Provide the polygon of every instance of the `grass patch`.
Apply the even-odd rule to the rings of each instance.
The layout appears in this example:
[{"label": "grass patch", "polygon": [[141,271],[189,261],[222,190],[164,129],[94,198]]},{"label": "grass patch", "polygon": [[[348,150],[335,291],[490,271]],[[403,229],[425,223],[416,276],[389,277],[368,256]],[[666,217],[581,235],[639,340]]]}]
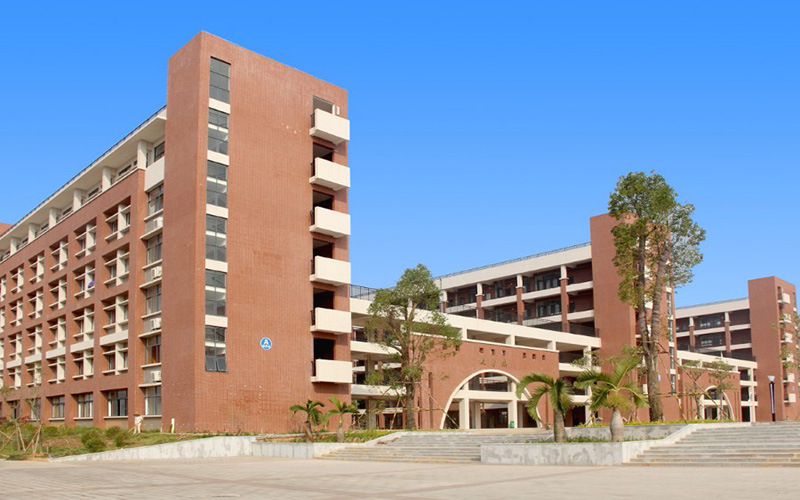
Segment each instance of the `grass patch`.
[{"label": "grass patch", "polygon": [[[86,427],[44,426],[42,430],[42,446],[45,454],[52,458],[126,448],[169,443],[211,436],[207,434],[165,434],[156,430],[144,431],[140,434],[135,435],[126,430],[116,427],[101,429],[94,427]],[[17,443],[12,443],[0,450],[0,459],[19,460],[33,457],[30,453],[21,454]],[[21,429],[27,442],[34,434],[37,428],[32,424],[24,424]],[[9,434],[13,431],[13,424],[6,424],[0,427],[0,431]]]}]

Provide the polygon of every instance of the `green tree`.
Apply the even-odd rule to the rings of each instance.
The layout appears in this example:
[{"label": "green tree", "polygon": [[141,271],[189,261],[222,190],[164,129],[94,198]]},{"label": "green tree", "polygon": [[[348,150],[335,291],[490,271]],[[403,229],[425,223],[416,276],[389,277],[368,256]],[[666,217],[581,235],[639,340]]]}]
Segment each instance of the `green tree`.
[{"label": "green tree", "polygon": [[[658,357],[662,350],[660,340],[667,330],[662,323],[664,298],[667,286],[675,289],[691,281],[694,267],[703,260],[698,246],[705,238],[705,232],[692,219],[694,208],[691,204],[680,204],[673,188],[668,185],[663,177],[655,173],[633,172],[619,179],[614,192],[610,196],[608,208],[610,215],[619,221],[612,231],[616,251],[614,263],[621,278],[618,292],[620,299],[636,309],[637,330],[643,346],[651,421],[663,420],[663,414],[658,378]],[[648,319],[648,304],[653,305]]]},{"label": "green tree", "polygon": [[403,272],[395,287],[378,291],[368,309],[369,315],[366,326],[368,331],[378,333],[376,339],[378,343],[388,348],[393,362],[399,364],[399,372],[396,379],[397,388],[403,393],[404,428],[411,430],[416,429],[416,418],[417,394],[424,371],[425,362],[435,349],[442,355],[446,356],[455,354],[455,348],[460,345],[460,331],[449,326],[445,316],[439,312],[441,290],[436,285],[429,270],[420,264]]},{"label": "green tree", "polygon": [[343,442],[345,437],[343,426],[343,419],[346,414],[355,414],[359,412],[355,404],[342,402],[335,395],[328,400],[333,404],[333,408],[327,412],[325,419],[326,421],[336,415],[338,420],[337,425],[337,442]]},{"label": "green tree", "polygon": [[547,395],[554,412],[554,442],[561,442],[565,441],[565,428],[564,417],[574,406],[571,397],[573,389],[569,381],[563,378],[554,378],[543,373],[530,373],[521,379],[517,387],[516,394],[519,399],[527,386],[534,383],[540,384],[533,391],[527,405],[528,414],[538,422],[543,422],[537,410],[538,403],[543,396]]},{"label": "green tree", "polygon": [[782,345],[780,351],[780,357],[782,365],[787,372],[796,373],[800,368],[800,358],[798,355],[797,345],[800,340],[800,316],[796,313],[785,313],[781,315],[780,322],[773,327],[778,331],[781,338]]},{"label": "green tree", "polygon": [[[717,415],[718,420],[722,420],[728,412],[725,407],[724,400],[724,391],[732,389],[734,387],[730,379],[732,375],[733,367],[722,359],[718,359],[704,364],[708,371],[709,378],[716,388],[719,401],[718,405],[715,401],[718,410]],[[728,414],[727,417],[732,419],[734,415]]]},{"label": "green tree", "polygon": [[698,380],[709,371],[703,366],[702,362],[695,360],[685,360],[679,365],[679,369],[684,372],[688,380],[692,384],[684,384],[684,390],[685,394],[693,398],[695,403],[696,417],[697,420],[704,420],[702,399],[705,392]]},{"label": "green tree", "polygon": [[289,408],[293,415],[300,412],[305,414],[304,430],[306,442],[313,442],[313,427],[318,426],[323,422],[324,418],[323,413],[318,409],[324,405],[318,401],[313,401],[309,399],[305,404],[297,404],[293,405]]},{"label": "green tree", "polygon": [[616,358],[610,363],[612,370],[610,374],[593,370],[588,370],[580,373],[576,379],[574,386],[579,389],[592,388],[592,395],[590,401],[590,410],[595,411],[601,408],[608,408],[612,410],[610,425],[611,438],[613,442],[620,442],[624,440],[624,426],[621,411],[629,411],[633,407],[646,407],[648,403],[639,385],[631,376],[638,367],[639,359],[633,355],[621,358]]}]

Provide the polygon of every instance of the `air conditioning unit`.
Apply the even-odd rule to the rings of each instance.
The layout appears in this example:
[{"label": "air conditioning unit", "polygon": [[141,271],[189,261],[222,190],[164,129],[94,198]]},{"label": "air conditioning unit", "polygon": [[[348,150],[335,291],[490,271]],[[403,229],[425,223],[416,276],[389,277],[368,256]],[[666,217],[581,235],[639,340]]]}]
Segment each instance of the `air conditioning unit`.
[{"label": "air conditioning unit", "polygon": [[162,267],[160,266],[158,266],[153,268],[152,273],[153,278],[160,278],[162,275]]},{"label": "air conditioning unit", "polygon": [[160,329],[162,324],[162,317],[152,318],[152,329],[155,330]]},{"label": "air conditioning unit", "polygon": [[151,380],[153,383],[157,382],[161,382],[162,379],[161,370],[155,370],[151,372]]},{"label": "air conditioning unit", "polygon": [[154,226],[157,228],[161,228],[163,225],[163,218],[158,217],[154,222]]}]

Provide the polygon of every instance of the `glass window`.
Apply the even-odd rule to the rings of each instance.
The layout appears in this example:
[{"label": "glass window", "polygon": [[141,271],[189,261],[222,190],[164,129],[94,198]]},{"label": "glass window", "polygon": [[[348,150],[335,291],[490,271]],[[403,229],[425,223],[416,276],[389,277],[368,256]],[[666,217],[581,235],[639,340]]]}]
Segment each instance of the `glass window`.
[{"label": "glass window", "polygon": [[161,415],[161,386],[156,386],[152,387],[144,388],[145,400],[145,415],[151,416],[152,415]]},{"label": "glass window", "polygon": [[64,419],[65,400],[64,396],[58,396],[49,398],[51,406],[51,419]]},{"label": "glass window", "polygon": [[227,244],[226,231],[227,221],[223,218],[210,215],[206,215],[206,258],[212,260],[226,262],[226,250]]},{"label": "glass window", "polygon": [[157,213],[163,209],[163,184],[154,190],[148,193],[148,216]]},{"label": "glass window", "polygon": [[226,347],[225,343],[226,329],[219,327],[205,326],[205,370],[211,372],[227,372],[226,357]]},{"label": "glass window", "polygon": [[165,143],[163,142],[159,144],[155,146],[154,151],[154,162],[158,160],[165,155]]},{"label": "glass window", "polygon": [[226,316],[226,274],[218,271],[206,270],[205,273],[205,314],[216,316]]},{"label": "glass window", "polygon": [[150,264],[162,260],[162,234],[158,234],[158,235],[154,237],[147,240],[147,253],[146,251],[147,264]]},{"label": "glass window", "polygon": [[76,396],[77,407],[78,411],[78,418],[89,418],[93,417],[93,393],[86,393],[84,394],[80,394]]},{"label": "glass window", "polygon": [[161,311],[161,285],[157,285],[146,290],[146,314],[152,314]]},{"label": "glass window", "polygon": [[127,390],[123,390],[107,391],[108,412],[108,416],[117,417],[127,416],[128,412],[127,405]]},{"label": "glass window", "polygon": [[208,130],[208,150],[227,155],[229,154],[228,149],[228,138],[229,134],[227,130],[218,130],[210,128]]},{"label": "glass window", "polygon": [[161,338],[160,334],[155,336],[146,338],[145,341],[145,364],[156,364],[161,362],[161,353],[160,349],[161,343]]},{"label": "glass window", "polygon": [[230,66],[229,64],[214,58],[211,58],[210,65],[210,97],[226,103],[230,102],[229,84],[230,72]]},{"label": "glass window", "polygon": [[213,109],[209,109],[209,116],[208,120],[209,125],[215,126],[220,128],[229,129],[229,114]]},{"label": "glass window", "polygon": [[208,160],[207,163],[207,176],[214,179],[223,181],[227,181],[227,171],[228,167],[223,164]]}]

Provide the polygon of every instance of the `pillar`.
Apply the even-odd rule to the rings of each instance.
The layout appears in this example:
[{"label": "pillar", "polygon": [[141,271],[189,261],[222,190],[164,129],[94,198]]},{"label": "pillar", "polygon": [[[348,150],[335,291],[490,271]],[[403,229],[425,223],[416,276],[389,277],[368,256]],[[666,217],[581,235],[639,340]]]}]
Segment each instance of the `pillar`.
[{"label": "pillar", "polygon": [[137,155],[136,160],[138,169],[145,169],[148,165],[148,159],[147,155],[149,144],[145,141],[140,140],[137,144]]},{"label": "pillar", "polygon": [[561,309],[562,332],[570,332],[568,317],[569,309],[569,297],[567,293],[568,278],[566,265],[561,265],[560,287]]},{"label": "pillar", "polygon": [[731,341],[730,320],[729,313],[725,311],[724,316],[725,342],[725,350],[729,355],[731,352]]},{"label": "pillar", "polygon": [[471,403],[469,398],[464,397],[459,403],[459,428],[465,430],[470,429],[470,411]]},{"label": "pillar", "polygon": [[110,188],[112,184],[112,180],[115,172],[112,168],[108,167],[103,167],[102,171],[101,190],[105,191]]}]

